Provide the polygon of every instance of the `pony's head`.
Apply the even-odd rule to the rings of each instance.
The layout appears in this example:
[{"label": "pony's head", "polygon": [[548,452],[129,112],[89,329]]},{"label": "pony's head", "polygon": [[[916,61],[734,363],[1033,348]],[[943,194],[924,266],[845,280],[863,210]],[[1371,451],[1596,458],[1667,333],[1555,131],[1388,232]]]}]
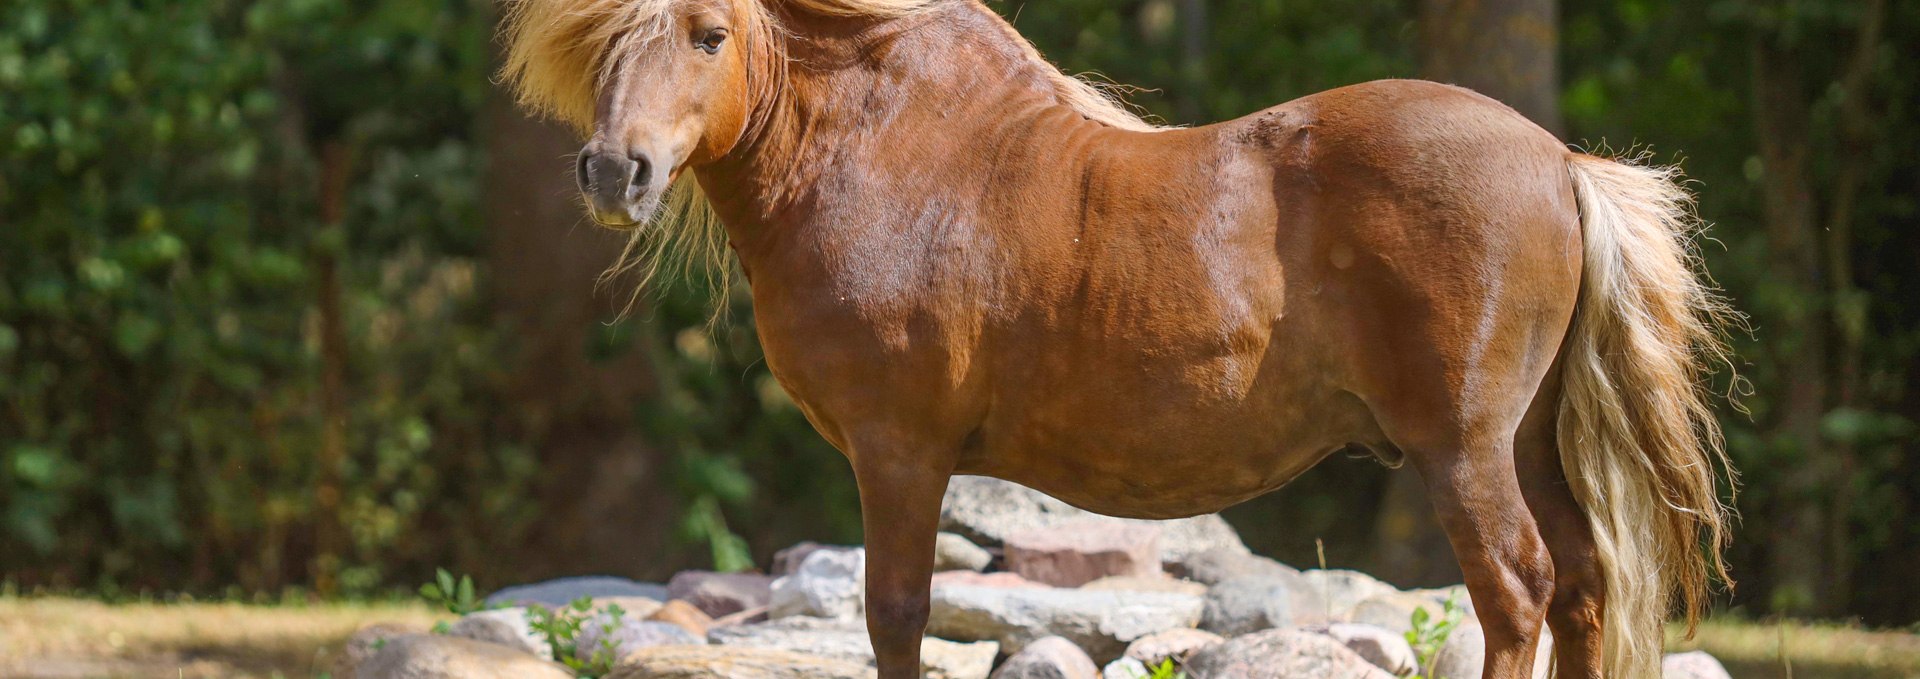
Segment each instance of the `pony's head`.
[{"label": "pony's head", "polygon": [[767,57],[771,20],[758,0],[517,0],[510,4],[505,28],[509,50],[503,75],[517,88],[523,104],[574,124],[589,139],[577,158],[576,178],[592,217],[602,225],[619,228],[637,227],[656,213],[669,187],[685,169],[726,155],[743,136],[756,108],[755,60]]}]

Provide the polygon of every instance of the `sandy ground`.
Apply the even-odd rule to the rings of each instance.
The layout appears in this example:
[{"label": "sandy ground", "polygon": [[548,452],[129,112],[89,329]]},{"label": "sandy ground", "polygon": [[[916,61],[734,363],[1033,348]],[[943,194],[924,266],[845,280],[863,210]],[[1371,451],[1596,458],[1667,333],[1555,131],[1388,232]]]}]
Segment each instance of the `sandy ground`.
[{"label": "sandy ground", "polygon": [[371,622],[398,622],[426,628],[439,619],[427,607],[386,604],[354,604],[299,606],[257,606],[237,604],[109,604],[67,598],[0,598],[0,678],[154,677],[158,678],[325,677],[341,641],[358,627]]},{"label": "sandy ground", "polygon": [[[109,604],[70,598],[0,598],[0,677],[45,679],[114,678],[327,678],[334,654],[348,633],[371,622],[394,622],[427,628],[441,618],[424,606],[389,604],[346,604],[271,606],[216,603],[160,604],[155,603]],[[1672,634],[1668,650],[1705,649],[1723,660],[1737,679],[1920,679],[1920,635],[1823,625],[1751,623],[1724,618],[1706,623],[1693,641]]]}]

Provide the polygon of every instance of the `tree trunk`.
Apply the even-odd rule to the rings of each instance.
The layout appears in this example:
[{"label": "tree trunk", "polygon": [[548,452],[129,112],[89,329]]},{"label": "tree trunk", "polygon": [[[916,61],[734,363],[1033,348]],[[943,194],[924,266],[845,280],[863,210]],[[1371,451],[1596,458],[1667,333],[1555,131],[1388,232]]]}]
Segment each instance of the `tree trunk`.
[{"label": "tree trunk", "polygon": [[315,260],[321,368],[320,441],[316,463],[316,526],[314,555],[310,568],[311,582],[320,596],[332,596],[337,590],[337,578],[346,544],[346,533],[341,514],[343,466],[347,456],[347,417],[346,388],[348,352],[341,297],[343,285],[339,270],[339,253],[343,250],[345,207],[352,160],[346,142],[332,139],[321,148],[320,215],[323,227],[338,237],[322,240],[316,251]]},{"label": "tree trunk", "polygon": [[[1420,7],[1421,68],[1426,78],[1468,87],[1509,105],[1556,135],[1561,127],[1558,103],[1558,9],[1556,0],[1421,0]],[[1433,586],[1459,582],[1463,578],[1445,535],[1432,513],[1422,482],[1410,467],[1393,472],[1377,518],[1374,531],[1373,568],[1382,578],[1403,586]]]},{"label": "tree trunk", "polygon": [[1420,65],[1425,78],[1467,87],[1504,102],[1553,133],[1560,133],[1558,54],[1558,5],[1556,0],[1420,0]]}]

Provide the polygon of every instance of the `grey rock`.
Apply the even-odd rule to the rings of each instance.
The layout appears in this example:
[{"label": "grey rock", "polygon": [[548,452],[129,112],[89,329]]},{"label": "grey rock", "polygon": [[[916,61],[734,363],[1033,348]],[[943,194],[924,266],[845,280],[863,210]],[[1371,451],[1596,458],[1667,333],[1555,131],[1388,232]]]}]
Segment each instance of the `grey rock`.
[{"label": "grey rock", "polygon": [[704,571],[685,571],[675,575],[668,583],[668,593],[671,598],[685,601],[712,617],[718,618],[745,610],[769,606],[773,576],[744,573],[719,573]]},{"label": "grey rock", "polygon": [[1090,590],[1121,591],[1168,592],[1189,594],[1203,597],[1209,587],[1200,583],[1167,577],[1109,576],[1080,586],[1080,589]]},{"label": "grey rock", "polygon": [[1723,665],[1711,655],[1703,651],[1693,651],[1683,653],[1669,654],[1662,659],[1662,679],[1731,679],[1730,675]]},{"label": "grey rock", "polygon": [[602,613],[583,624],[576,637],[575,658],[583,662],[591,662],[602,653],[613,660],[625,657],[641,649],[662,646],[702,645],[705,641],[685,629],[672,623],[625,618],[615,619]]},{"label": "grey rock", "polygon": [[468,614],[449,626],[447,633],[452,636],[497,644],[522,651],[546,660],[552,660],[551,647],[545,638],[532,628],[525,608],[516,607],[483,611]]},{"label": "grey rock", "polygon": [[1236,638],[1197,653],[1187,664],[1189,675],[1197,677],[1231,677],[1235,679],[1290,679],[1330,677],[1345,679],[1394,679],[1392,675],[1370,663],[1331,637],[1298,629],[1283,629],[1260,632]]},{"label": "grey rock", "polygon": [[849,552],[862,549],[854,546],[828,545],[810,541],[804,541],[774,553],[770,572],[774,577],[790,575],[796,572],[806,557],[817,551]]},{"label": "grey rock", "polygon": [[1012,656],[993,673],[992,679],[1099,679],[1099,669],[1085,652],[1069,640],[1059,637],[1046,637],[1030,643],[1022,650]]},{"label": "grey rock", "polygon": [[1160,546],[1163,558],[1170,560],[1214,549],[1249,551],[1229,524],[1217,514],[1165,521],[1111,518],[1085,511],[1043,493],[1011,482],[981,476],[954,476],[949,483],[941,511],[941,529],[962,535],[980,546],[999,547],[1008,536],[1025,530],[1048,527],[1077,519],[1098,518],[1107,521],[1158,526],[1163,530]]},{"label": "grey rock", "polygon": [[[1429,668],[1424,668],[1427,675],[1436,679],[1481,679],[1484,661],[1486,641],[1482,627],[1470,619],[1454,629]],[[1552,639],[1543,626],[1541,642],[1537,646],[1532,679],[1548,679],[1551,673]]]},{"label": "grey rock", "polygon": [[572,679],[574,675],[563,666],[502,645],[445,635],[428,634],[389,637],[350,675],[358,679]]},{"label": "grey rock", "polygon": [[[788,651],[870,665],[876,661],[865,624],[859,621],[835,620],[798,616],[761,624],[717,628],[709,633],[710,642],[721,646]],[[962,643],[927,637],[921,641],[922,672],[925,679],[986,679],[1000,648],[996,642]]]},{"label": "grey rock", "polygon": [[[1347,622],[1371,625],[1397,633],[1405,633],[1411,629],[1411,617],[1414,610],[1424,608],[1432,619],[1439,620],[1443,614],[1443,606],[1429,597],[1407,592],[1394,592],[1371,596],[1361,601],[1343,616]],[[1471,616],[1462,611],[1462,616],[1470,620]]]},{"label": "grey rock", "polygon": [[1203,598],[1175,593],[1098,591],[1042,588],[1003,588],[945,585],[933,589],[928,633],[944,638],[960,640],[996,640],[1008,652],[1017,653],[1029,644],[1049,636],[1062,636],[1084,650],[1097,662],[1106,662],[1120,656],[1130,642],[1162,630],[1195,626],[1205,605]]},{"label": "grey rock", "polygon": [[1151,672],[1143,662],[1137,659],[1129,657],[1123,657],[1106,665],[1101,672],[1101,679],[1147,679],[1151,678]]},{"label": "grey rock", "polygon": [[623,659],[607,679],[875,679],[875,669],[865,664],[793,652],[768,649],[710,646],[664,646],[644,649]]},{"label": "grey rock", "polygon": [[935,551],[935,572],[956,571],[983,571],[992,563],[993,556],[990,552],[956,533],[942,532],[937,535]]},{"label": "grey rock", "polygon": [[1392,586],[1364,573],[1350,570],[1326,570],[1312,569],[1300,573],[1306,582],[1323,596],[1335,619],[1345,620],[1360,602],[1374,596],[1394,593],[1399,591]]},{"label": "grey rock", "polygon": [[806,616],[849,620],[859,618],[863,611],[865,564],[865,549],[847,550],[818,550],[809,554],[794,573],[775,580],[772,584],[768,616],[774,620],[795,616]]},{"label": "grey rock", "polygon": [[782,650],[869,664],[876,662],[865,625],[857,620],[837,620],[800,616],[796,616],[758,624],[716,628],[709,632],[708,638],[714,645]]},{"label": "grey rock", "polygon": [[332,675],[346,679],[355,679],[358,675],[357,669],[394,638],[427,633],[426,628],[417,626],[391,623],[372,623],[359,628],[347,638],[339,654],[334,659]]},{"label": "grey rock", "polygon": [[1208,591],[1203,619],[1199,628],[1226,636],[1236,636],[1270,629],[1322,624],[1328,620],[1326,601],[1298,575],[1276,576],[1245,576],[1227,580],[1213,586]]},{"label": "grey rock", "polygon": [[1196,629],[1171,629],[1146,636],[1131,642],[1125,652],[1125,656],[1141,661],[1144,665],[1157,665],[1170,658],[1178,662],[1183,662],[1199,651],[1224,642],[1225,638],[1213,633]]},{"label": "grey rock", "polygon": [[1325,633],[1374,665],[1396,676],[1403,676],[1411,674],[1418,670],[1418,658],[1404,636],[1376,626],[1352,623],[1335,623],[1325,628]]},{"label": "grey rock", "polygon": [[999,643],[992,641],[962,643],[933,638],[926,638],[922,640],[921,659],[923,679],[987,679],[994,668],[994,662],[999,654]]},{"label": "grey rock", "polygon": [[1251,554],[1244,550],[1222,549],[1214,549],[1184,555],[1177,558],[1170,556],[1165,557],[1167,571],[1176,576],[1208,585],[1213,585],[1231,579],[1256,576],[1269,577],[1292,577],[1300,575],[1298,570],[1269,558]]},{"label": "grey rock", "polygon": [[596,599],[610,597],[631,597],[665,601],[670,598],[666,586],[607,576],[584,576],[563,578],[502,589],[487,597],[485,603],[490,606],[515,606],[538,605],[554,608],[566,605],[583,596]]}]

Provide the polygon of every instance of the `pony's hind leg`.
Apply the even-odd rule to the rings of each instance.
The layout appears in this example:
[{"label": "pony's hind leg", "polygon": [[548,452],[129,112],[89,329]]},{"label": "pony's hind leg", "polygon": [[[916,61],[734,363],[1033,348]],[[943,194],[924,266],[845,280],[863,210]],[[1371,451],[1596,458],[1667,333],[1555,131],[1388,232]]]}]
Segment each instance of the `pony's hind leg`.
[{"label": "pony's hind leg", "polygon": [[1524,501],[1514,466],[1511,429],[1470,429],[1457,444],[1417,447],[1408,453],[1428,487],[1431,501],[1459,562],[1486,639],[1484,679],[1528,679],[1532,673],[1543,620],[1553,588],[1554,565]]},{"label": "pony's hind leg", "polygon": [[1548,611],[1548,624],[1553,632],[1557,679],[1600,679],[1603,675],[1605,577],[1589,522],[1566,481],[1556,441],[1555,420],[1559,393],[1557,379],[1549,379],[1537,396],[1515,438],[1516,467],[1522,489],[1554,564],[1554,591]]}]

